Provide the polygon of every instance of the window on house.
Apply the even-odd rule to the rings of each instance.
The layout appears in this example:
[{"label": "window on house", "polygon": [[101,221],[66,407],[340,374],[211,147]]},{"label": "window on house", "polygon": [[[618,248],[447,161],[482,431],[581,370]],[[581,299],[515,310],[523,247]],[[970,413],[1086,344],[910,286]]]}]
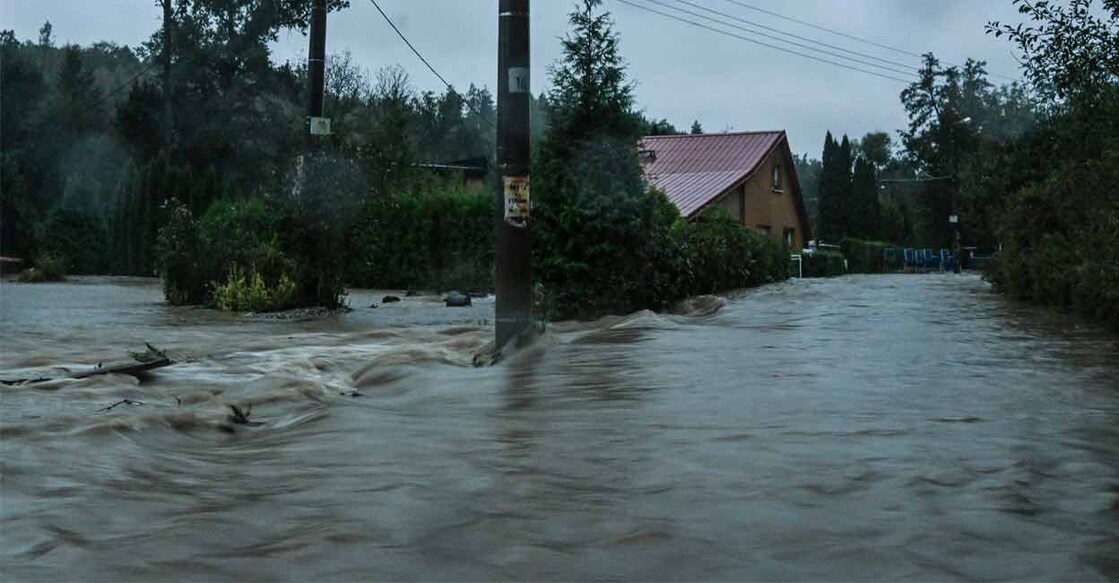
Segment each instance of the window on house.
[{"label": "window on house", "polygon": [[786,228],[784,231],[784,240],[789,249],[793,249],[795,241],[795,228]]},{"label": "window on house", "polygon": [[773,190],[778,192],[782,191],[783,186],[781,180],[781,165],[774,165],[772,169],[772,176]]},{"label": "window on house", "polygon": [[768,225],[758,225],[756,228],[761,232],[767,235],[771,235],[771,227]]}]

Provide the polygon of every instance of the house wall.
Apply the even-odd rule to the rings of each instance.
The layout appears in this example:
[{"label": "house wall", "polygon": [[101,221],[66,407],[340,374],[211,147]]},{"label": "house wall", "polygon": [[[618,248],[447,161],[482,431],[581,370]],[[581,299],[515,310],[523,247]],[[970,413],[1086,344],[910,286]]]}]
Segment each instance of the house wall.
[{"label": "house wall", "polygon": [[745,220],[745,208],[743,190],[739,188],[726,196],[721,200],[720,204],[727,212],[731,217],[744,222]]},{"label": "house wall", "polygon": [[[746,226],[758,228],[768,227],[769,235],[776,240],[783,241],[786,229],[793,229],[791,250],[800,250],[805,246],[804,233],[798,215],[792,174],[794,170],[778,148],[760,165],[758,171],[742,185],[734,189],[719,202],[733,217],[741,219]],[[782,191],[774,191],[772,176],[774,165],[780,165]]]}]

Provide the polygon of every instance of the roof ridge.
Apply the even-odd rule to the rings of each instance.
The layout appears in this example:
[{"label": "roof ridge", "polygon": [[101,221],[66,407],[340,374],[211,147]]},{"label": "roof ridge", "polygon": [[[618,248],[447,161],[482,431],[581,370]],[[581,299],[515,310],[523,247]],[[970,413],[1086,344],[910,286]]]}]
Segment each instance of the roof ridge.
[{"label": "roof ridge", "polygon": [[642,136],[641,140],[656,139],[663,139],[698,138],[702,138],[726,136],[730,137],[733,136],[758,135],[767,134],[785,134],[786,130],[757,130],[755,131],[727,132],[723,133],[687,134],[661,135]]}]

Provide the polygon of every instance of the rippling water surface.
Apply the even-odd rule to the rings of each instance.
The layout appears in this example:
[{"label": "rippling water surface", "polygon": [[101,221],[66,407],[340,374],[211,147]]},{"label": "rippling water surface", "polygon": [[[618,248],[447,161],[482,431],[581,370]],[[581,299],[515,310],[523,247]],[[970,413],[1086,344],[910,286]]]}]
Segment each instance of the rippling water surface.
[{"label": "rippling water surface", "polygon": [[[157,285],[148,280],[90,279],[55,285],[0,284],[0,378],[49,376],[114,360],[150,341],[181,362],[144,380],[104,377],[0,389],[0,577],[9,580],[338,580],[649,579],[655,580],[1018,579],[1105,580],[1119,578],[1119,337],[1092,324],[1008,303],[974,276],[879,276],[791,282],[731,296],[725,303],[700,299],[680,315],[639,314],[592,323],[554,325],[538,346],[496,367],[474,369],[470,358],[491,338],[492,302],[454,311],[424,297],[369,310],[372,293],[355,293],[352,313],[300,321],[229,315],[163,305]],[[253,426],[228,424],[230,405],[251,406]],[[98,411],[125,398],[142,403]]]}]

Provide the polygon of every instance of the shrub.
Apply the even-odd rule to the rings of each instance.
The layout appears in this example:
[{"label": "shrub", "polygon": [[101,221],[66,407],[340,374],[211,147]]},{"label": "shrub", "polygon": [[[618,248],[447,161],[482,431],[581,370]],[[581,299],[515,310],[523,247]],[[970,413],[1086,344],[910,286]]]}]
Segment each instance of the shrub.
[{"label": "shrub", "polygon": [[598,140],[583,144],[570,160],[544,159],[546,164],[534,220],[536,274],[543,287],[548,315],[559,318],[593,318],[606,313],[627,313],[644,308],[657,309],[680,297],[676,273],[682,258],[673,255],[681,246],[675,234],[680,218],[676,209],[662,194],[646,189],[633,145],[614,140]]},{"label": "shrub", "polygon": [[803,255],[803,261],[804,277],[808,278],[829,277],[841,276],[847,273],[845,265],[845,256],[840,252],[836,251],[826,250]]},{"label": "shrub", "polygon": [[224,201],[212,205],[202,220],[195,220],[186,205],[176,205],[167,224],[161,231],[159,241],[160,272],[166,299],[173,304],[213,304],[222,309],[236,311],[260,311],[277,310],[298,305],[298,291],[296,281],[298,265],[281,251],[280,221],[275,212],[261,200],[237,202]]},{"label": "shrub", "polygon": [[351,251],[348,236],[359,215],[361,200],[365,191],[365,182],[357,163],[325,155],[305,156],[297,169],[289,190],[269,199],[275,215],[279,249],[296,263],[294,278],[296,285],[294,305],[336,308],[341,306],[345,295],[344,277],[347,258]]},{"label": "shrub", "polygon": [[258,312],[282,310],[290,305],[295,295],[295,284],[287,274],[282,274],[274,285],[267,284],[261,273],[253,271],[248,277],[241,268],[235,267],[230,272],[224,284],[214,284],[213,295],[216,306],[223,311],[248,312]]},{"label": "shrub", "polygon": [[54,209],[50,214],[43,228],[41,240],[44,254],[67,259],[63,271],[67,273],[82,274],[104,273],[107,269],[107,232],[103,220],[96,214],[79,209],[63,206]]},{"label": "shrub", "polygon": [[690,272],[690,284],[687,291],[689,295],[717,293],[728,290],[755,286],[788,278],[788,254],[784,248],[769,237],[734,220],[721,208],[711,208],[698,221],[688,224],[685,230],[685,244],[689,254]]},{"label": "shrub", "polygon": [[36,261],[35,267],[27,270],[20,274],[19,281],[26,283],[60,282],[66,280],[66,267],[67,263],[66,259],[58,255],[50,254],[45,254]]},{"label": "shrub", "polygon": [[209,297],[207,283],[211,280],[202,265],[203,251],[199,238],[199,222],[185,205],[174,203],[171,214],[166,224],[160,229],[157,244],[158,268],[165,297],[168,302],[174,305],[199,304],[205,303]]},{"label": "shrub", "polygon": [[359,221],[351,236],[351,248],[357,251],[347,256],[347,282],[365,287],[455,289],[483,292],[492,289],[496,227],[493,193],[446,184],[437,185],[435,192],[376,199],[365,202]]}]

